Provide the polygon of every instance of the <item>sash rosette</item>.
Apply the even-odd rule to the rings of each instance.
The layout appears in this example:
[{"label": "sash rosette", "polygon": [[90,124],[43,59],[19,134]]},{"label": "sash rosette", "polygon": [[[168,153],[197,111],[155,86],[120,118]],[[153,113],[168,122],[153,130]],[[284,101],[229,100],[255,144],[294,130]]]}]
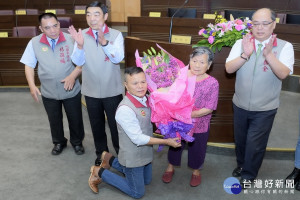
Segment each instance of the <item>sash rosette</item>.
[{"label": "sash rosette", "polygon": [[[195,76],[188,78],[188,66],[185,66],[182,61],[174,57],[156,43],[156,45],[161,51],[157,53],[152,47],[147,51],[148,53],[143,52],[143,57],[140,57],[137,49],[135,55],[137,67],[141,67],[145,73],[149,91],[150,93],[148,100],[149,100],[149,104],[152,110],[151,115],[151,120],[156,126],[161,134],[166,138],[173,138],[178,137],[192,143],[194,139],[190,133],[191,129],[193,128],[191,114],[194,103],[193,95],[195,87],[196,80]],[[160,144],[158,151],[161,151],[163,146]]]}]

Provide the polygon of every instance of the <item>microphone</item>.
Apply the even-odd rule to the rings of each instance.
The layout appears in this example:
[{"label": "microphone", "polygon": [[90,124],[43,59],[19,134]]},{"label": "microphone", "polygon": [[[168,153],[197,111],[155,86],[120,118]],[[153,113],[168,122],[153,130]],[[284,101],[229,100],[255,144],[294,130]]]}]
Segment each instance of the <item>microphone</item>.
[{"label": "microphone", "polygon": [[171,43],[172,29],[173,23],[173,19],[174,17],[178,12],[180,10],[187,4],[189,0],[185,0],[185,2],[181,5],[182,6],[178,8],[172,16],[171,19],[170,25],[169,38],[169,43]]},{"label": "microphone", "polygon": [[73,0],[73,12],[75,12],[75,4],[76,0]]},{"label": "microphone", "polygon": [[26,11],[27,7],[27,0],[25,0],[25,7],[24,5]]},{"label": "microphone", "polygon": [[15,24],[17,37],[19,37],[18,26],[18,15],[16,13],[15,17],[16,15],[16,19]]}]

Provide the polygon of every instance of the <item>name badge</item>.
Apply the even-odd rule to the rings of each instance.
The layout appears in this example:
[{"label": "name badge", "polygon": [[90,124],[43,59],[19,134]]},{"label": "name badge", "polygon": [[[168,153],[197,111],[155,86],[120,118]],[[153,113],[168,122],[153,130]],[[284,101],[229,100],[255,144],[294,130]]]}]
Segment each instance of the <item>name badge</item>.
[{"label": "name badge", "polygon": [[16,10],[15,13],[17,15],[26,15],[26,10],[22,9],[23,10]]},{"label": "name badge", "polygon": [[86,14],[85,10],[75,10],[75,14]]},{"label": "name badge", "polygon": [[149,17],[161,17],[161,12],[149,12]]},{"label": "name badge", "polygon": [[44,13],[51,13],[56,14],[56,10],[52,9],[48,9],[44,11],[46,12]]},{"label": "name badge", "polygon": [[186,44],[191,44],[191,36],[186,36],[176,35],[172,35],[171,39],[171,43],[175,43]]}]

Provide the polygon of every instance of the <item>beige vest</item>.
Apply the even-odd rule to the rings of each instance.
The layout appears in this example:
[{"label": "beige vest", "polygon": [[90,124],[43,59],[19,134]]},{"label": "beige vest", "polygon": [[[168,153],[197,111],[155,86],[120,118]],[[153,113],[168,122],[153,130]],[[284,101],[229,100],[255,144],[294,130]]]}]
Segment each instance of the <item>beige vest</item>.
[{"label": "beige vest", "polygon": [[[236,74],[235,93],[233,97],[233,103],[240,108],[250,111],[266,111],[278,108],[279,106],[279,97],[281,89],[282,82],[273,72],[263,56],[263,52],[262,50],[256,61],[256,52],[253,52],[249,60],[238,70]],[[278,58],[284,45],[286,44],[286,41],[281,40],[277,38],[277,46],[273,47],[272,51],[276,56]],[[257,63],[255,66],[255,61]]]},{"label": "beige vest", "polygon": [[[120,164],[126,167],[130,168],[143,166],[153,161],[153,147],[149,145],[138,146],[132,142],[123,129],[119,124],[117,124],[118,128],[119,138],[119,144],[120,148],[118,157]],[[153,134],[153,128],[151,122],[151,111],[149,107],[142,107],[140,106],[136,107],[137,105],[136,103],[131,101],[126,95],[118,106],[125,105],[131,108],[135,113],[138,120],[143,134],[150,136],[154,135]],[[126,94],[129,95],[131,94]]]},{"label": "beige vest", "polygon": [[[121,78],[120,65],[112,63],[105,54],[102,48],[98,43],[98,47],[95,39],[89,32],[90,29],[86,29],[81,32],[83,32],[84,40],[85,62],[82,69],[82,94],[90,97],[99,98],[104,98],[116,96],[122,94],[124,91],[124,87],[122,83]],[[109,42],[114,42],[118,34],[122,34],[119,31],[109,28],[109,32],[103,35]]]}]

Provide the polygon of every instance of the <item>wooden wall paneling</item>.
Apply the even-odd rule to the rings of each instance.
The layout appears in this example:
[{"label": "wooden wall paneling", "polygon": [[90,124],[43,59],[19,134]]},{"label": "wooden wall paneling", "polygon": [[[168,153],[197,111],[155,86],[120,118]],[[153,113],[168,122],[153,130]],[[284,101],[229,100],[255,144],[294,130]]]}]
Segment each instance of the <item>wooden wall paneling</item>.
[{"label": "wooden wall paneling", "polygon": [[123,0],[125,1],[124,10],[124,19],[126,24],[128,22],[128,18],[129,16],[134,17],[140,17],[141,15],[141,4],[140,0],[133,0],[127,1]]},{"label": "wooden wall paneling", "polygon": [[119,22],[124,23],[125,19],[124,6],[125,8],[125,0],[111,0],[111,12],[109,14],[111,17],[111,21],[114,22]]},{"label": "wooden wall paneling", "polygon": [[[233,92],[232,88],[234,88],[235,76],[233,75],[229,77],[226,74],[224,70],[225,68],[224,66],[225,60],[229,54],[230,48],[224,48],[222,51],[215,54],[214,65],[213,63],[212,69],[208,73],[215,77],[219,82],[220,86],[220,90],[218,106],[217,110],[213,114],[211,123],[209,142],[233,142],[233,122],[232,99]],[[161,42],[132,37],[125,37],[125,67],[135,66],[135,57],[134,55],[137,48],[141,52],[146,50],[151,46],[158,50],[158,48],[154,45],[157,43],[163,48],[170,53],[187,64],[189,60],[189,55],[192,51],[192,45],[175,44],[171,44],[166,42]]]}]

